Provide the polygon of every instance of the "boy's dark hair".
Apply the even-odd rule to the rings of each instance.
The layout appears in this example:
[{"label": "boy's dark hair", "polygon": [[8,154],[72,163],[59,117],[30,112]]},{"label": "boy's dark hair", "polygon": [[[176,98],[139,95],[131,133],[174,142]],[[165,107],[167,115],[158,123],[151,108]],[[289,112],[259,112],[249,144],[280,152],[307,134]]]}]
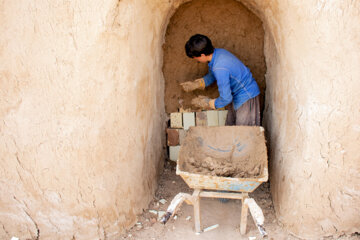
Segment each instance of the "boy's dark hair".
[{"label": "boy's dark hair", "polygon": [[214,48],[212,44],[210,39],[206,36],[200,34],[196,34],[192,36],[191,36],[189,40],[187,41],[185,45],[185,49],[187,56],[191,58],[195,57],[199,57],[202,55],[200,54],[205,54],[207,56],[213,53],[214,52]]}]

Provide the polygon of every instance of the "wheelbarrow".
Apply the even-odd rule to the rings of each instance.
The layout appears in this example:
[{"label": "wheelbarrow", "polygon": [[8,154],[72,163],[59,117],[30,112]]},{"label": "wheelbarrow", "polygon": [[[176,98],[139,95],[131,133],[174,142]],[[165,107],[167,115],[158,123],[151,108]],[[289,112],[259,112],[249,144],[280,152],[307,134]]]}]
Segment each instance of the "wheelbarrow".
[{"label": "wheelbarrow", "polygon": [[[180,193],[175,196],[168,208],[166,213],[160,221],[165,224],[176,212],[183,202],[193,205],[194,209],[194,215],[195,229],[196,233],[202,233],[200,211],[200,198],[240,199],[242,203],[240,225],[240,232],[243,236],[246,232],[248,209],[249,209],[255,224],[263,237],[267,235],[264,226],[264,217],[261,209],[252,198],[249,198],[248,193],[252,192],[263,182],[268,181],[268,171],[267,152],[265,143],[264,130],[262,127],[245,126],[229,126],[207,127],[198,126],[189,128],[185,139],[180,148],[179,156],[177,162],[176,174],[181,176],[188,186],[194,190],[192,195],[185,193]],[[209,163],[209,157],[216,164]],[[242,167],[246,167],[248,171],[243,171]],[[228,168],[231,163],[230,172]]]}]

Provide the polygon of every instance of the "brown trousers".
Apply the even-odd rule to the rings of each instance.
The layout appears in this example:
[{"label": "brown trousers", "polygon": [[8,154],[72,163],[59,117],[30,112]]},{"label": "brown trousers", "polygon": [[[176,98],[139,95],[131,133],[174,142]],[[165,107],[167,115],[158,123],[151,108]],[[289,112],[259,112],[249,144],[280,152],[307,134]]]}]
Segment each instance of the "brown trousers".
[{"label": "brown trousers", "polygon": [[230,104],[228,110],[227,116],[225,124],[226,126],[239,125],[256,126],[260,126],[261,123],[260,118],[260,95],[248,100],[235,111],[233,105],[234,104]]}]

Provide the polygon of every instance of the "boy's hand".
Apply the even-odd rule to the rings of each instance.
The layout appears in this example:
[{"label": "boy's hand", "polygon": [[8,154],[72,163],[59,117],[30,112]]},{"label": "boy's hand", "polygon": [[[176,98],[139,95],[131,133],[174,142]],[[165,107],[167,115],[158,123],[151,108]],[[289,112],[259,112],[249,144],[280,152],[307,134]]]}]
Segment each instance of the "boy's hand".
[{"label": "boy's hand", "polygon": [[197,97],[193,99],[192,98],[191,104],[195,106],[196,107],[203,109],[209,110],[211,109],[215,109],[214,102],[215,99],[211,99],[205,96],[201,96],[201,95]]},{"label": "boy's hand", "polygon": [[201,79],[197,79],[194,81],[188,81],[180,84],[185,92],[188,92],[193,91],[197,89],[205,89],[205,82],[203,78],[199,78]]}]

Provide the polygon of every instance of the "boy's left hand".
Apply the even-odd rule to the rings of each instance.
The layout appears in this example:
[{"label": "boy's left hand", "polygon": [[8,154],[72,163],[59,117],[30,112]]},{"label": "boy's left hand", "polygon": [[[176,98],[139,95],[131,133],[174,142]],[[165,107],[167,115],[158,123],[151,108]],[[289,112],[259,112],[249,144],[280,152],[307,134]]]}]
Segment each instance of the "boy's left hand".
[{"label": "boy's left hand", "polygon": [[194,81],[188,81],[180,84],[185,92],[189,92],[193,91],[197,89],[205,89],[205,82],[203,78],[199,78]]}]

